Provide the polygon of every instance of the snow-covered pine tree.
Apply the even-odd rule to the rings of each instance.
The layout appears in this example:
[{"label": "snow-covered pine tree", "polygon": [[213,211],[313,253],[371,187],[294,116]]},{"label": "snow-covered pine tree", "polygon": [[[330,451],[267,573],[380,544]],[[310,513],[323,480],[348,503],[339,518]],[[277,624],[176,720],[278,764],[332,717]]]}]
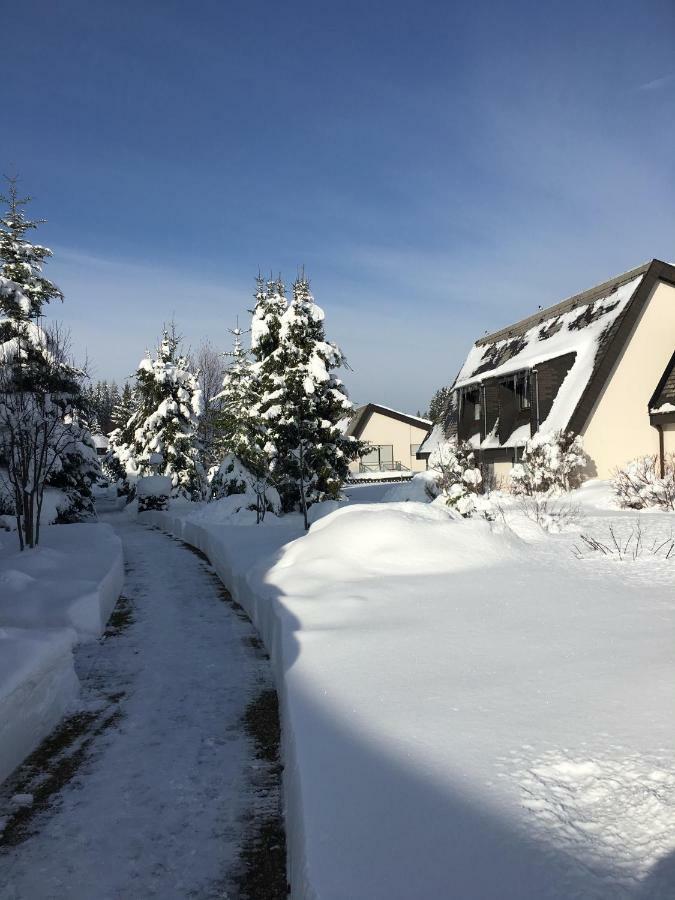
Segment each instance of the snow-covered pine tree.
[{"label": "snow-covered pine tree", "polygon": [[218,447],[220,455],[233,454],[248,468],[259,468],[261,463],[261,439],[264,433],[256,414],[256,405],[258,400],[257,377],[249,358],[250,352],[243,347],[242,339],[243,331],[238,327],[229,330],[234,338],[233,349],[226,354],[231,360],[224,374],[221,390],[217,396],[219,404],[218,425]]},{"label": "snow-covered pine tree", "polygon": [[114,428],[119,429],[125,427],[133,415],[136,410],[136,405],[134,393],[130,384],[126,382],[118,399],[112,410],[111,417],[111,422]]},{"label": "snow-covered pine tree", "polygon": [[267,376],[268,369],[273,370],[272,366],[265,367],[262,363],[274,356],[279,346],[279,336],[281,325],[281,319],[288,307],[288,303],[285,293],[285,286],[280,276],[276,279],[270,278],[266,285],[261,275],[257,276],[256,283],[255,304],[252,311],[251,336],[251,350],[255,359],[260,363],[260,376],[264,381]]},{"label": "snow-covered pine tree", "polygon": [[221,462],[210,473],[211,495],[216,498],[238,494],[248,495],[256,501],[250,505],[256,508],[258,522],[262,521],[267,511],[280,512],[279,496],[270,482],[269,461],[266,449],[266,430],[258,412],[259,384],[257,373],[249,358],[250,352],[243,347],[241,338],[243,333],[238,327],[229,331],[234,335],[234,348],[227,355],[232,359],[224,375],[222,389],[217,398],[219,404],[218,427]]},{"label": "snow-covered pine tree", "polygon": [[27,232],[37,227],[40,222],[27,219],[23,208],[30,198],[19,199],[15,179],[9,179],[9,195],[1,198],[8,207],[0,218],[0,313],[5,317],[0,320],[0,476],[11,489],[21,546],[34,547],[38,542],[44,489],[47,483],[65,489],[66,498],[60,509],[72,511],[71,520],[92,513],[91,483],[100,474],[95,454],[92,461],[87,447],[91,437],[78,419],[84,404],[82,392],[82,374],[68,361],[67,340],[56,326],[47,330],[38,325],[45,304],[56,298],[62,299],[61,291],[41,274],[43,263],[52,255],[51,251],[26,239]]},{"label": "snow-covered pine tree", "polygon": [[203,474],[199,458],[196,435],[197,424],[202,408],[202,398],[196,375],[190,371],[187,359],[178,352],[180,341],[172,327],[171,331],[165,329],[156,357],[141,360],[136,375],[135,395],[137,408],[125,428],[121,429],[119,445],[115,440],[115,445],[127,451],[126,458],[119,458],[128,473],[142,476],[160,474],[170,476],[175,493],[194,499],[201,496],[203,485]]},{"label": "snow-covered pine tree", "polygon": [[63,294],[56,285],[42,275],[43,263],[53,255],[50,249],[30,242],[25,238],[28,232],[37,228],[45,220],[31,220],[26,217],[24,208],[30,201],[30,197],[18,198],[17,178],[7,178],[9,189],[7,195],[0,195],[0,199],[7,207],[0,220],[0,276],[19,286],[19,294],[0,295],[0,314],[18,322],[38,319],[42,314],[44,305],[54,299],[63,299]]},{"label": "snow-covered pine tree", "polygon": [[304,513],[307,527],[307,509],[314,503],[327,499],[338,499],[348,473],[348,464],[359,452],[361,443],[345,435],[345,424],[353,408],[344,385],[333,372],[345,364],[344,356],[336,344],[326,341],[323,310],[315,303],[303,271],[294,284],[292,301],[280,317],[277,348],[261,360],[260,370],[266,377],[260,405],[261,416],[267,427],[270,464],[285,511],[297,509]]}]

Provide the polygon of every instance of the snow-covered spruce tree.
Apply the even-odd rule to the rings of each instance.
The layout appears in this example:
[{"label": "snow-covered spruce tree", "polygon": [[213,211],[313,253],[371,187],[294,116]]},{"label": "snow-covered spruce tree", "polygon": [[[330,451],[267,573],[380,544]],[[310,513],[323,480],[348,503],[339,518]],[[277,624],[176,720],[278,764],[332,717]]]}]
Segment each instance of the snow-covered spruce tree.
[{"label": "snow-covered spruce tree", "polygon": [[16,178],[8,178],[8,195],[0,195],[0,200],[7,206],[0,219],[0,275],[20,288],[18,293],[6,292],[0,294],[0,314],[15,322],[35,320],[41,317],[44,305],[55,299],[63,299],[62,293],[56,285],[42,275],[43,263],[53,255],[51,250],[26,239],[27,233],[37,228],[45,220],[29,220],[23,210],[30,201],[31,197],[19,198]]},{"label": "snow-covered spruce tree", "polygon": [[278,351],[280,340],[281,319],[288,307],[288,303],[285,293],[285,287],[280,277],[276,279],[270,279],[266,284],[259,274],[256,280],[255,304],[252,311],[251,336],[251,350],[254,357],[259,362],[259,374],[262,382],[269,381],[268,376],[272,374],[273,367],[262,365],[264,361],[270,359]]},{"label": "snow-covered spruce tree", "polygon": [[111,416],[111,422],[114,429],[124,428],[127,424],[135,412],[137,407],[133,390],[129,383],[127,382],[112,409]]},{"label": "snow-covered spruce tree", "polygon": [[446,419],[448,408],[454,393],[452,386],[445,386],[436,390],[430,402],[426,417],[432,421],[435,425],[443,425]]},{"label": "snow-covered spruce tree", "polygon": [[80,418],[76,410],[72,410],[64,419],[64,424],[72,434],[73,440],[67,443],[60,455],[61,465],[49,479],[49,486],[62,490],[66,498],[66,502],[59,504],[56,522],[60,524],[72,523],[95,517],[95,507],[92,486],[101,478],[101,466],[89,428]]},{"label": "snow-covered spruce tree", "polygon": [[11,496],[21,549],[36,546],[39,541],[45,486],[50,485],[63,491],[63,500],[58,505],[60,521],[72,521],[93,514],[91,485],[99,473],[95,452],[92,459],[89,434],[77,421],[77,400],[79,396],[81,373],[65,362],[58,329],[48,333],[31,321],[0,320],[0,480],[4,482],[3,496]]},{"label": "snow-covered spruce tree", "polygon": [[194,499],[202,496],[203,480],[196,437],[197,421],[202,409],[202,399],[196,376],[190,371],[186,358],[178,353],[180,341],[172,327],[170,332],[165,329],[156,357],[141,360],[136,375],[135,398],[138,407],[113,443],[119,459],[129,475],[142,476],[161,474],[171,477],[174,494]]},{"label": "snow-covered spruce tree", "polygon": [[4,317],[0,321],[0,473],[10,487],[21,547],[37,545],[45,485],[50,484],[65,491],[64,502],[57,506],[69,521],[94,513],[90,486],[99,473],[97,459],[90,456],[90,438],[79,417],[85,405],[82,390],[83,374],[68,361],[66,337],[56,326],[47,331],[37,324],[46,303],[62,296],[60,290],[41,274],[43,264],[51,255],[51,250],[26,240],[26,234],[40,223],[26,218],[24,208],[29,198],[18,198],[15,180],[9,178],[9,195],[2,198],[7,208],[0,218],[0,311]]},{"label": "snow-covered spruce tree", "polygon": [[243,331],[239,327],[229,330],[234,336],[234,349],[225,355],[232,359],[223,377],[222,391],[217,395],[218,405],[217,429],[218,435],[218,449],[222,461],[209,472],[212,498],[219,498],[236,494],[250,499],[246,507],[256,509],[258,523],[263,520],[266,512],[271,511],[278,514],[280,510],[279,496],[270,482],[269,462],[266,450],[266,430],[258,413],[259,385],[258,377],[250,360],[250,352],[244,348],[241,340]]},{"label": "snow-covered spruce tree", "polygon": [[138,408],[138,404],[135,390],[126,381],[119,400],[111,414],[111,421],[114,427],[109,436],[109,447],[102,461],[103,471],[110,481],[116,484],[118,496],[127,498],[127,503],[135,498],[135,481],[138,473],[133,453],[134,437],[134,426],[132,420]]},{"label": "snow-covered spruce tree", "polygon": [[[324,330],[324,314],[311,295],[308,281],[303,273],[293,285],[293,299],[279,318],[277,345],[261,358],[259,366],[262,393],[259,410],[267,431],[267,450],[276,487],[280,494],[284,511],[301,510],[307,528],[307,510],[314,503],[328,499],[338,499],[347,476],[349,463],[361,450],[360,442],[345,435],[345,424],[353,408],[343,384],[332,372],[345,364],[344,356],[336,345],[326,341]],[[266,338],[273,333],[270,327],[265,333]]]},{"label": "snow-covered spruce tree", "polygon": [[512,468],[510,474],[512,493],[529,495],[567,492],[580,483],[583,469],[587,461],[580,436],[560,430],[555,432],[535,434],[525,445],[521,461]]}]

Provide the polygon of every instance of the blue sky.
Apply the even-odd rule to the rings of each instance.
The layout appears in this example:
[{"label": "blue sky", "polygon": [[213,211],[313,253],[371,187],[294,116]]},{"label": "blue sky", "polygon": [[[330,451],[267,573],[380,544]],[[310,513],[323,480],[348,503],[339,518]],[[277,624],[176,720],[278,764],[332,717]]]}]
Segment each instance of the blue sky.
[{"label": "blue sky", "polygon": [[249,307],[256,271],[281,270],[288,283],[304,263],[318,302],[326,309],[328,336],[341,344],[354,370],[345,377],[355,400],[423,410],[434,388],[453,379],[475,337],[652,257],[675,258],[675,5],[669,0],[462,2],[160,2],[24,2],[4,13],[5,35],[17,46],[3,72],[3,131],[0,154],[3,171],[19,170],[24,188],[34,196],[33,212],[50,220],[38,234],[56,253],[48,269],[67,297],[50,311],[69,327],[77,355],[88,353],[95,377],[123,378],[172,315],[193,347],[204,337],[226,350],[228,326]]}]

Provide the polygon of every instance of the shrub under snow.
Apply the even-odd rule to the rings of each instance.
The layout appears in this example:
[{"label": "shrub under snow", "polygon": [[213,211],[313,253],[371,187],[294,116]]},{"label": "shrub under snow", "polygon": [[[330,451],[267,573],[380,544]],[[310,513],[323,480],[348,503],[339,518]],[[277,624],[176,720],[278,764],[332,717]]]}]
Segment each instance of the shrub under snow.
[{"label": "shrub under snow", "polygon": [[545,434],[537,433],[526,443],[521,461],[512,468],[510,474],[512,493],[530,495],[549,492],[567,492],[578,485],[581,480],[581,472],[586,462],[581,437],[571,432],[558,431]]},{"label": "shrub under snow", "polygon": [[446,500],[447,505],[463,517],[469,517],[477,513],[487,513],[491,503],[481,496],[482,475],[476,464],[475,450],[466,442],[455,446],[447,445],[437,451],[433,457],[433,465],[440,473],[437,484]]},{"label": "shrub under snow", "polygon": [[632,461],[624,468],[616,471],[612,480],[612,486],[620,505],[625,508],[641,509],[652,507],[675,512],[675,455],[670,455],[665,458],[664,476],[661,477],[658,456],[643,456]]},{"label": "shrub under snow", "polygon": [[227,454],[220,465],[211,469],[209,473],[210,490],[212,499],[216,500],[235,496],[241,499],[240,509],[247,509],[256,511],[258,520],[262,521],[266,512],[271,512],[277,516],[281,510],[281,503],[279,495],[276,489],[270,485],[266,476],[258,476],[252,472],[234,454]]},{"label": "shrub under snow", "polygon": [[172,479],[168,476],[155,475],[138,478],[136,489],[138,501],[138,513],[151,510],[167,510],[169,506],[169,501],[172,491]]}]

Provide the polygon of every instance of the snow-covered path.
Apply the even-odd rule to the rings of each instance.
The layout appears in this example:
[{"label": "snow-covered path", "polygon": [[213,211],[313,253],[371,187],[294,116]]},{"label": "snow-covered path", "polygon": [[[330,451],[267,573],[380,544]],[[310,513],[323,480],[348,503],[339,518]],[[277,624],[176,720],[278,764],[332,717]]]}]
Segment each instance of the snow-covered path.
[{"label": "snow-covered path", "polygon": [[[26,825],[0,837],[0,896],[5,900],[52,898],[163,898],[235,896],[245,841],[257,816],[272,817],[279,804],[278,786],[255,791],[274,765],[256,757],[256,748],[241,724],[248,704],[271,686],[268,659],[261,653],[252,625],[234,607],[206,563],[187,548],[164,535],[114,514],[108,518],[123,539],[127,566],[126,596],[131,602],[102,642],[81,648],[77,662],[83,686],[84,718],[92,723],[70,746],[75,772],[61,766],[57,779],[65,782]],[[14,780],[12,791],[30,791],[43,777],[23,773],[28,781]],[[12,808],[7,796],[0,798],[0,817]]]}]

